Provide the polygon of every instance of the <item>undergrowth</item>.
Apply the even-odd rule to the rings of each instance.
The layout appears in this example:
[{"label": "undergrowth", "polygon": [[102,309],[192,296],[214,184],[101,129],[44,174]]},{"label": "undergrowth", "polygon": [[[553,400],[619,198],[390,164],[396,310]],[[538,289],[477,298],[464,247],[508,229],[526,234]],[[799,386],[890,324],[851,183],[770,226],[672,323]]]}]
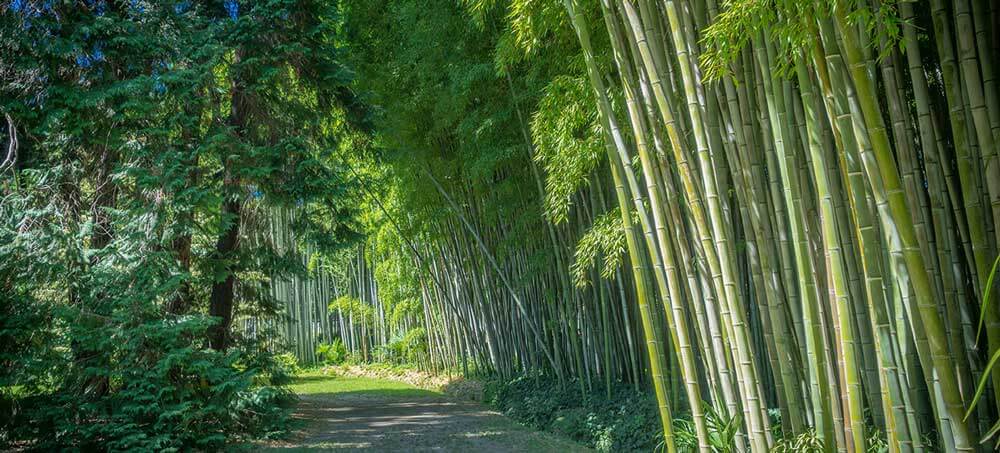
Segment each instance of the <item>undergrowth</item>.
[{"label": "undergrowth", "polygon": [[485,399],[492,406],[520,423],[535,429],[558,433],[601,451],[653,451],[661,438],[661,432],[655,398],[630,386],[620,385],[614,388],[610,400],[606,396],[603,388],[582,393],[578,383],[570,382],[560,386],[554,378],[544,377],[521,377],[508,382],[498,381],[488,382],[485,389]]},{"label": "undergrowth", "polygon": [[[486,402],[509,417],[531,428],[560,434],[603,452],[644,451],[665,451],[655,396],[626,384],[616,384],[608,398],[604,387],[596,386],[590,391],[582,391],[578,381],[573,380],[560,385],[555,378],[544,376],[523,376],[510,381],[494,380],[487,382],[484,390]],[[737,451],[738,430],[741,425],[740,414],[731,415],[721,408],[704,405],[709,447],[713,452],[722,453]],[[812,431],[781,437],[780,416],[776,411],[772,415],[775,443],[771,451],[782,453],[816,453],[825,451],[822,439]],[[686,413],[673,420],[674,442],[678,452],[697,452],[699,448],[693,422]],[[880,453],[888,450],[884,432],[869,426],[866,433],[866,453]]]}]

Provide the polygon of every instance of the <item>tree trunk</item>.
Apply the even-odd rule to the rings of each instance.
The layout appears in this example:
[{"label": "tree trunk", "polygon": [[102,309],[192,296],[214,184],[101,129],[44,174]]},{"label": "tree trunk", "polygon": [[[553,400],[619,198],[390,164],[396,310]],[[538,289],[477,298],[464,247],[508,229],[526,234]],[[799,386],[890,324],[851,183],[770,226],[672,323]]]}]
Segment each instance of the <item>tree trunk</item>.
[{"label": "tree trunk", "polygon": [[[234,175],[233,161],[223,158],[225,173],[222,190],[224,197],[220,214],[220,231],[213,257],[224,269],[224,277],[213,282],[210,298],[209,314],[220,319],[219,323],[213,326],[209,333],[210,346],[216,350],[225,350],[230,344],[230,330],[233,319],[234,293],[236,275],[235,260],[239,246],[241,214],[240,184]],[[244,107],[245,96],[237,80],[233,79],[231,91],[231,109],[228,122],[237,140],[243,136],[246,119],[246,113]],[[236,52],[234,64],[239,62],[241,52]]]}]

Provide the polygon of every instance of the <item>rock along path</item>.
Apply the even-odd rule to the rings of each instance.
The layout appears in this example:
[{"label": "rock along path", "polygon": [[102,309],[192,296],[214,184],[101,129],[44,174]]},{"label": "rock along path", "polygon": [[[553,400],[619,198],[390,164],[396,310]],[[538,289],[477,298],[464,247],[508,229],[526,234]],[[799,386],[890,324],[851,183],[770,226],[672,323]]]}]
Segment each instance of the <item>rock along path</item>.
[{"label": "rock along path", "polygon": [[457,452],[491,453],[498,452],[583,452],[590,451],[580,445],[547,433],[533,431],[518,424],[498,413],[473,402],[461,401],[432,392],[393,382],[388,389],[385,381],[362,378],[323,377],[319,379],[353,380],[346,391],[334,385],[330,392],[301,394],[295,417],[304,422],[302,429],[287,441],[271,444],[267,451],[284,451]]}]

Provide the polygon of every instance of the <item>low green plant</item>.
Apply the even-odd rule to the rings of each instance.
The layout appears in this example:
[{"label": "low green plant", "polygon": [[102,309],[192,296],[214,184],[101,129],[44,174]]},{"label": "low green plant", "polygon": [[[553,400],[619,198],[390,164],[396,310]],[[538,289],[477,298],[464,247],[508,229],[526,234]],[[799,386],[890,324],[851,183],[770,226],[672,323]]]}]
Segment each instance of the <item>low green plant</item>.
[{"label": "low green plant", "polygon": [[293,376],[301,373],[302,369],[299,364],[297,357],[291,353],[283,353],[274,356],[274,358],[277,366],[280,370],[281,373],[289,376]]},{"label": "low green plant", "polygon": [[791,437],[780,439],[772,449],[772,453],[820,453],[824,452],[823,443],[814,430],[809,430]]},{"label": "low green plant", "polygon": [[723,407],[715,407],[705,403],[705,414],[706,426],[708,433],[708,440],[714,451],[721,453],[727,453],[734,451],[736,438],[742,423],[741,418],[738,414],[729,414],[727,410]]},{"label": "low green plant", "polygon": [[[709,446],[713,452],[724,453],[735,451],[736,445],[736,437],[741,424],[739,416],[729,415],[725,408],[715,408],[706,402],[703,406],[705,410],[705,417]],[[697,435],[693,421],[687,418],[676,418],[673,423],[675,445],[679,451],[695,451],[699,450]],[[657,447],[657,451],[663,450],[663,442]]]},{"label": "low green plant", "polygon": [[391,338],[388,343],[377,348],[375,355],[378,362],[399,365],[417,363],[424,361],[428,353],[427,336],[425,329],[421,327],[413,328],[401,335]]},{"label": "low green plant", "polygon": [[571,438],[582,438],[588,436],[588,412],[583,408],[569,408],[557,412],[556,417],[551,424],[551,429],[556,432]]},{"label": "low green plant", "polygon": [[[698,441],[694,425],[691,420],[684,418],[678,418],[673,420],[672,426],[674,435],[675,446],[681,451],[695,451],[698,447]],[[657,446],[655,452],[662,452],[666,451],[665,444],[662,440]]]},{"label": "low green plant", "polygon": [[592,392],[581,392],[578,383],[571,382],[561,385],[553,378],[545,376],[527,376],[508,381],[488,381],[484,389],[485,401],[508,416],[525,425],[536,429],[556,432],[601,451],[651,451],[662,436],[654,397],[624,384],[619,384],[613,389],[611,399],[607,398],[604,390],[595,388]]},{"label": "low green plant", "polygon": [[331,343],[321,343],[317,345],[315,353],[318,361],[325,365],[334,365],[343,364],[348,358],[348,351],[341,339],[337,338]]}]

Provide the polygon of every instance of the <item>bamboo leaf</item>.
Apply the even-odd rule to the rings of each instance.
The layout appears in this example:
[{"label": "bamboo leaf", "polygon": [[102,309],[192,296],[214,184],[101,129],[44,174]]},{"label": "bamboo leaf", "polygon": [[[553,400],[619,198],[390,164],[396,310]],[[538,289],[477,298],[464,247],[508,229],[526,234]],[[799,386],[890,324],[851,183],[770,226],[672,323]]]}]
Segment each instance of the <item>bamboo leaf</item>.
[{"label": "bamboo leaf", "polygon": [[986,314],[989,309],[989,304],[991,292],[998,267],[1000,264],[1000,256],[998,256],[993,265],[990,273],[987,279],[983,295],[983,301],[981,305],[980,314],[976,337],[977,343],[981,337],[982,330],[985,323]]},{"label": "bamboo leaf", "polygon": [[983,374],[980,378],[976,392],[970,404],[970,406],[963,419],[963,421],[968,419],[979,400],[987,384],[990,380],[990,376],[992,369],[1000,358],[1000,350],[997,350],[985,368]]},{"label": "bamboo leaf", "polygon": [[999,421],[991,427],[983,436],[980,443],[984,443],[996,434],[1000,429],[1000,421]]}]

